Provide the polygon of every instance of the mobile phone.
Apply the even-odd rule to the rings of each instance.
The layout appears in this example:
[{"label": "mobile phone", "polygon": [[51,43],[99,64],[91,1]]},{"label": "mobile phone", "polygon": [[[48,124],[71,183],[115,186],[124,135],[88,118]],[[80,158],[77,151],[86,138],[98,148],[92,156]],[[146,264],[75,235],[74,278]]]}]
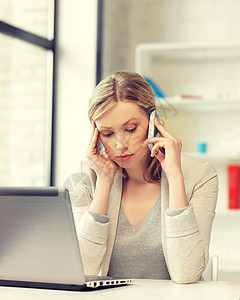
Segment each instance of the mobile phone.
[{"label": "mobile phone", "polygon": [[[153,121],[155,117],[157,118],[160,124],[161,124],[161,121],[159,115],[158,115],[156,110],[154,110],[150,115],[149,120],[148,135],[148,139],[155,137],[160,137],[160,134],[158,130],[154,124],[154,121]],[[150,150],[151,152],[154,145],[155,144],[149,144],[148,146]],[[165,150],[164,148],[160,148],[160,151],[164,154],[165,154]],[[158,153],[158,150],[157,151]]]},{"label": "mobile phone", "polygon": [[104,151],[104,147],[99,137],[98,144],[98,148],[100,155],[102,155]]}]

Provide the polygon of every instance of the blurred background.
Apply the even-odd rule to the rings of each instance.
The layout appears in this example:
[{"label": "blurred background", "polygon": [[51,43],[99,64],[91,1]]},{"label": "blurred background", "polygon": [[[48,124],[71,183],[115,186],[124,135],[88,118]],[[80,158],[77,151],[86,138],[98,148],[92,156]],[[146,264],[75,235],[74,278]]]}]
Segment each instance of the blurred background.
[{"label": "blurred background", "polygon": [[210,254],[219,256],[219,280],[240,280],[240,214],[239,210],[240,154],[240,23],[239,15],[240,0],[91,0],[87,1],[67,0],[0,0],[0,185],[5,186],[28,185],[32,186],[51,185],[62,185],[68,175],[77,171],[81,160],[85,158],[85,153],[91,130],[87,115],[88,101],[95,86],[106,74],[118,70],[135,71],[150,79],[162,96],[157,98],[158,112],[164,119],[168,130],[183,141],[183,151],[191,155],[211,161],[215,167],[219,176],[219,196],[212,234]]}]

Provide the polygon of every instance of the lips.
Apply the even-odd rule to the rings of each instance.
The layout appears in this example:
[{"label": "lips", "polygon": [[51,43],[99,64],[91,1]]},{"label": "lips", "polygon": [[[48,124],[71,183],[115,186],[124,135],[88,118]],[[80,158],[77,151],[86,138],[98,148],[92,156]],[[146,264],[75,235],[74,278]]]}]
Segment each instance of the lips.
[{"label": "lips", "polygon": [[132,159],[130,158],[134,155],[132,154],[127,154],[125,155],[117,156],[117,159],[121,161],[128,161],[130,159]]}]

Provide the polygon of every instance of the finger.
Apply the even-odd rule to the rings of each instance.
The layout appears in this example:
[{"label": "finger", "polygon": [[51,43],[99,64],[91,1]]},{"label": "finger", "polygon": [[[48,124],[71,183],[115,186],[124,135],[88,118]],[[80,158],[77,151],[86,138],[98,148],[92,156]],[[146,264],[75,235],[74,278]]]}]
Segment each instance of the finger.
[{"label": "finger", "polygon": [[[164,154],[160,151],[159,150],[155,156],[160,162],[161,164],[162,162],[165,158],[165,154]],[[164,149],[163,147],[162,149]]]},{"label": "finger", "polygon": [[92,140],[92,141],[95,146],[97,146],[99,137],[99,132],[97,128],[95,128],[94,133]]},{"label": "finger", "polygon": [[92,143],[92,140],[94,137],[96,126],[95,122],[93,120],[91,123],[92,129],[90,138],[88,146],[89,148]]},{"label": "finger", "polygon": [[93,121],[91,122],[92,128],[91,136],[95,135],[94,134],[94,130],[95,132],[96,125],[95,121]]},{"label": "finger", "polygon": [[89,144],[89,148],[92,150],[97,148],[98,142],[98,135],[99,133],[97,128],[95,128],[93,134],[93,135],[90,140]]},{"label": "finger", "polygon": [[156,142],[151,151],[151,157],[153,157],[160,152],[161,152],[161,148],[163,148],[165,151],[166,146],[166,143],[164,142]]},{"label": "finger", "polygon": [[156,117],[154,119],[154,123],[158,130],[164,138],[165,137],[171,139],[175,139],[175,137],[168,132],[162,124],[160,124],[160,123]]},{"label": "finger", "polygon": [[154,137],[152,138],[146,139],[142,145],[142,147],[144,147],[150,144],[156,143],[159,142],[164,142],[168,140],[170,140],[164,137]]}]

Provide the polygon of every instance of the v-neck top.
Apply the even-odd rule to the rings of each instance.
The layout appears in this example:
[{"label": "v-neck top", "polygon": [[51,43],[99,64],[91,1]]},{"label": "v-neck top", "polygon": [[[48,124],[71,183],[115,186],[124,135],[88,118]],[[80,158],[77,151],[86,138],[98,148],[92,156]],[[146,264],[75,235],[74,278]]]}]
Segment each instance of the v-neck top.
[{"label": "v-neck top", "polygon": [[161,236],[161,196],[159,196],[148,214],[138,226],[133,226],[128,220],[121,205],[116,234],[108,275],[116,277],[125,277],[147,279],[170,279],[169,273],[167,268],[165,259],[163,254]]}]

